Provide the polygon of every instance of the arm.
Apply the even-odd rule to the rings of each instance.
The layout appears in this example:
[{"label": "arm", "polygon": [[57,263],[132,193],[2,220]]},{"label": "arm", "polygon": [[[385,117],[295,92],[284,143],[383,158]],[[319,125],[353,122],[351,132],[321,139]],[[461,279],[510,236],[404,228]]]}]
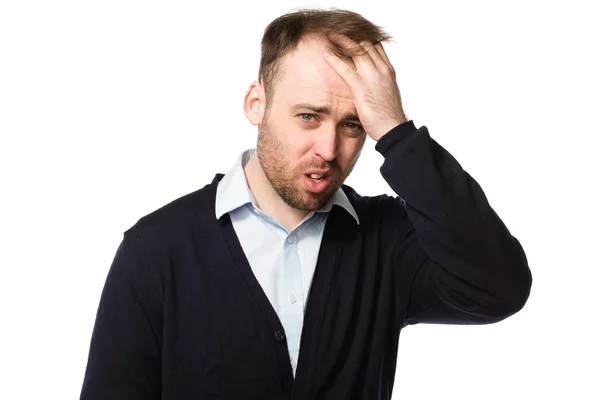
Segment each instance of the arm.
[{"label": "arm", "polygon": [[398,267],[410,271],[409,275],[397,274],[412,279],[405,325],[421,323],[476,324],[497,322],[519,311],[524,305],[530,293],[532,277],[522,246],[512,235],[489,204],[483,191],[477,183],[444,148],[431,138],[426,127],[416,128],[411,120],[397,126],[380,138],[375,147],[385,158],[381,171],[384,178],[402,201],[398,199],[396,211],[403,207],[414,229],[399,242],[395,251],[395,261]]},{"label": "arm", "polygon": [[[488,323],[501,320],[521,309],[529,296],[531,284],[531,274],[521,245],[510,233],[488,203],[483,191],[474,179],[465,172],[454,158],[430,137],[426,127],[415,129],[414,124],[405,117],[395,71],[381,43],[356,42],[343,35],[334,34],[327,37],[351,54],[353,65],[349,65],[336,56],[326,53],[324,59],[350,87],[360,120],[366,133],[377,142],[376,149],[386,158],[380,172],[401,199],[395,199],[385,222],[393,224],[390,237],[402,235],[394,249],[396,272],[401,286],[409,279],[413,284],[405,287],[410,292],[404,325],[421,322],[442,323]],[[400,232],[399,223],[408,217],[413,227],[408,233]]]},{"label": "arm", "polygon": [[126,232],[114,258],[103,289],[92,336],[87,366],[81,394],[81,400],[112,399],[142,400],[161,399],[161,341],[159,323],[160,316],[151,310],[159,309],[151,306],[152,298],[144,294],[151,292],[145,288],[152,287],[153,278],[148,277],[147,271],[140,271],[141,255],[145,251],[133,232]]}]

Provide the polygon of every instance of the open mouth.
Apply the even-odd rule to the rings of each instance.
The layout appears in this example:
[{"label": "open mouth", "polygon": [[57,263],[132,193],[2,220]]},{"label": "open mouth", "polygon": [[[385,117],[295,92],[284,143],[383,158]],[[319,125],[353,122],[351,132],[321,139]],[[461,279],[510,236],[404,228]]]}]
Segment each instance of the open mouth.
[{"label": "open mouth", "polygon": [[311,175],[307,175],[309,178],[315,182],[319,182],[325,178],[323,176],[315,175],[317,174],[313,174]]},{"label": "open mouth", "polygon": [[323,175],[317,174],[305,174],[305,186],[310,192],[317,193],[321,193],[325,191],[329,186],[332,180],[332,176],[328,174]]}]

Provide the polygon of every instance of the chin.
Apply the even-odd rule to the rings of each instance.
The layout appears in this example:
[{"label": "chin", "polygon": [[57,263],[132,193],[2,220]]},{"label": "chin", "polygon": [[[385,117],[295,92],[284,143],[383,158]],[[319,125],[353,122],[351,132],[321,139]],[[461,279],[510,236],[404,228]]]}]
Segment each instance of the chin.
[{"label": "chin", "polygon": [[304,190],[307,199],[305,202],[306,206],[311,210],[309,211],[314,211],[319,209],[325,205],[333,196],[336,190],[328,191],[321,193],[315,193],[308,191]]}]

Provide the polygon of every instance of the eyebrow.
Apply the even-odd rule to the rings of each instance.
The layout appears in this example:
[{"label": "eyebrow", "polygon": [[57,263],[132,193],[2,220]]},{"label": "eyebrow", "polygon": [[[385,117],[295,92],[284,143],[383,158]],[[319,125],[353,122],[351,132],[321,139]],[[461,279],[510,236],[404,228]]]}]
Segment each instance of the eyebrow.
[{"label": "eyebrow", "polygon": [[[330,108],[323,106],[318,106],[312,105],[308,103],[301,103],[293,105],[290,109],[290,113],[292,114],[301,110],[310,110],[318,114],[329,115],[332,113]],[[347,121],[360,122],[360,120],[357,115],[358,114],[352,113],[346,113],[342,118],[342,120]]]}]

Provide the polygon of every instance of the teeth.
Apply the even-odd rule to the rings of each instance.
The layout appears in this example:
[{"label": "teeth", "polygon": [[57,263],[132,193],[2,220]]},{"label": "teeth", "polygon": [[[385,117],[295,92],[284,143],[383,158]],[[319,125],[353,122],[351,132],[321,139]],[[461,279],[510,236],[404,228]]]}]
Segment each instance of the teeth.
[{"label": "teeth", "polygon": [[316,174],[311,174],[311,178],[316,179],[320,179],[321,177],[320,175]]}]

